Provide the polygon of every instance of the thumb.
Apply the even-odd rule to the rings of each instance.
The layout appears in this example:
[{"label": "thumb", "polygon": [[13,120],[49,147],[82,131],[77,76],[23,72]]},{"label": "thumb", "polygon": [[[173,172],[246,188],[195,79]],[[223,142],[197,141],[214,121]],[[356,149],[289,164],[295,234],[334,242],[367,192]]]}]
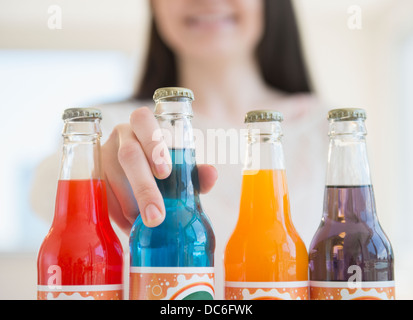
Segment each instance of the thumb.
[{"label": "thumb", "polygon": [[201,164],[203,165],[198,165],[198,172],[200,188],[200,192],[204,194],[209,192],[215,184],[216,181],[218,177],[218,173],[215,167],[211,166],[213,165]]}]

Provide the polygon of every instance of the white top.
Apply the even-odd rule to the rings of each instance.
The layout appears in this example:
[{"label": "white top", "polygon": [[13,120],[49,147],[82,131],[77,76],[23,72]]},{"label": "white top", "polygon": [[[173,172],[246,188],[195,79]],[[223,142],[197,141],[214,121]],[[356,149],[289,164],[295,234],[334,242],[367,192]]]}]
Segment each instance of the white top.
[{"label": "white top", "polygon": [[[282,126],[284,136],[282,140],[285,158],[287,179],[289,189],[292,220],[298,232],[308,247],[315,232],[319,225],[322,214],[328,141],[328,123],[326,119],[328,110],[323,108],[316,98],[310,95],[303,94],[288,96],[272,107],[284,114],[284,120]],[[235,226],[238,216],[242,176],[242,161],[232,165],[227,155],[227,164],[214,164],[218,171],[218,179],[213,189],[207,195],[201,195],[202,207],[212,222],[216,238],[216,252],[215,256],[216,276],[216,299],[223,299],[224,286],[223,263],[223,255],[227,241]],[[45,160],[38,168],[32,193],[32,205],[35,211],[51,223],[53,215],[60,154],[60,149],[56,154]],[[101,124],[103,134],[102,145],[110,134],[114,126],[121,123],[128,123],[131,112],[135,109],[142,106],[154,106],[137,102],[127,102],[101,106],[103,120]],[[245,125],[241,122],[237,128],[232,128],[229,124],[217,119],[212,119],[199,115],[194,109],[194,117],[192,121],[194,130],[200,129],[207,138],[207,129],[246,129]],[[114,226],[123,244],[125,253],[129,252],[127,236]],[[204,163],[208,163],[206,155],[199,152],[204,158]],[[197,151],[199,146],[195,141]],[[125,259],[127,265],[129,260]]]}]

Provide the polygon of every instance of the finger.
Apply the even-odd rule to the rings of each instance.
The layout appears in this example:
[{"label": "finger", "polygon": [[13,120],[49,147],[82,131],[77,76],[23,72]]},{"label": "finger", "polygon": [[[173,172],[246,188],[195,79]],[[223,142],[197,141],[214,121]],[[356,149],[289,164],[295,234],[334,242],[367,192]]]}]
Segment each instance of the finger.
[{"label": "finger", "polygon": [[108,195],[108,207],[111,217],[122,229],[126,229],[133,224],[137,217],[139,212],[138,205],[129,182],[118,160],[119,136],[122,132],[128,130],[129,124],[124,124],[122,125],[118,125],[113,131],[107,142],[102,147],[102,153],[103,167],[107,183]]},{"label": "finger", "polygon": [[121,206],[114,193],[110,185],[110,184],[107,183],[106,185],[108,209],[110,216],[113,221],[125,234],[129,235],[131,229],[133,225],[128,219],[126,219]]},{"label": "finger", "polygon": [[163,179],[169,176],[172,168],[170,155],[166,144],[163,139],[161,130],[158,123],[150,109],[146,107],[137,108],[131,115],[130,120],[131,127],[142,148],[152,171],[153,175],[159,179]]},{"label": "finger", "polygon": [[134,196],[137,202],[143,222],[147,227],[154,227],[159,225],[165,219],[165,211],[163,199],[155,181],[152,171],[145,154],[140,144],[132,130],[122,127],[122,131],[119,135],[119,147],[118,156],[119,162],[123,169],[133,191]]},{"label": "finger", "polygon": [[200,192],[205,194],[209,192],[215,184],[216,181],[218,177],[218,174],[216,168],[210,165],[204,164],[202,165],[198,165],[198,173],[200,188]]}]

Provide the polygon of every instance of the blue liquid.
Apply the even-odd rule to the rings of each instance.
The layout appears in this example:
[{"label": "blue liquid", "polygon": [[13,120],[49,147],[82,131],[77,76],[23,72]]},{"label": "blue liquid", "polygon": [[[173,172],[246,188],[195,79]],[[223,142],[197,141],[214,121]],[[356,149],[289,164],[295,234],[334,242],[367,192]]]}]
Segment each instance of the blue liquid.
[{"label": "blue liquid", "polygon": [[130,236],[130,259],[132,267],[214,267],[214,261],[215,239],[213,229],[207,217],[204,213],[199,198],[199,185],[198,174],[195,159],[195,153],[193,149],[170,149],[173,166],[171,175],[163,180],[156,180],[164,200],[166,211],[166,217],[162,224],[154,228],[149,228],[144,225],[139,215],[132,228]]}]

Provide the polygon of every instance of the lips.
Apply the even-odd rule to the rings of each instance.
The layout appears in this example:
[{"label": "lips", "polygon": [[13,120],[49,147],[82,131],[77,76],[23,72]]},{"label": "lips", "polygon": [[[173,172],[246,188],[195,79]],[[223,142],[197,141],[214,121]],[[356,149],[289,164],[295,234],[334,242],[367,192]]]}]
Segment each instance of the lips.
[{"label": "lips", "polygon": [[187,17],[185,21],[187,25],[191,27],[206,28],[210,28],[227,26],[232,25],[237,21],[234,15],[225,13],[205,13],[203,14],[192,15]]}]

